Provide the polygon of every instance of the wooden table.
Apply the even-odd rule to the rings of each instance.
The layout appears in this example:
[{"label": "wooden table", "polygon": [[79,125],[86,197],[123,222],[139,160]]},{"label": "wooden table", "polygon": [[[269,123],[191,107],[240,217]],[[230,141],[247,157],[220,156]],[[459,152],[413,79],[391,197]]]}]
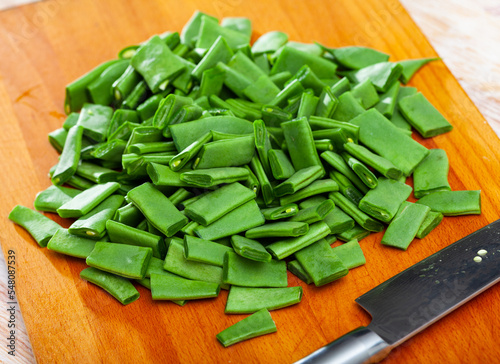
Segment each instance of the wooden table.
[{"label": "wooden table", "polygon": [[[79,279],[78,274],[84,264],[41,249],[19,227],[15,227],[5,217],[15,204],[31,206],[36,193],[49,185],[46,173],[58,158],[46,141],[46,133],[61,126],[64,85],[98,63],[113,57],[120,48],[169,29],[179,30],[196,8],[218,16],[248,16],[253,20],[255,36],[274,29],[286,31],[292,40],[307,41],[316,40],[331,46],[358,44],[370,46],[390,53],[394,60],[436,55],[434,51],[397,1],[320,1],[304,4],[293,1],[268,2],[232,0],[169,2],[110,1],[103,3],[93,0],[81,1],[53,0],[0,13],[0,120],[2,128],[0,160],[4,168],[0,209],[2,251],[15,250],[18,267],[16,278],[18,298],[38,362],[131,362],[141,360],[155,362],[292,362],[357,326],[369,324],[369,317],[353,302],[355,298],[410,265],[499,217],[498,175],[499,141],[442,62],[428,66],[412,81],[456,127],[452,133],[421,142],[428,147],[440,147],[447,150],[451,161],[450,181],[453,189],[482,189],[484,213],[480,216],[447,218],[437,230],[420,242],[414,242],[406,253],[379,246],[380,233],[361,241],[368,263],[341,280],[322,288],[304,287],[304,298],[300,305],[272,312],[279,332],[223,350],[213,337],[217,332],[243,317],[223,315],[224,294],[216,300],[191,303],[182,308],[166,303],[152,302],[146,290],[141,289],[141,300],[124,308],[103,293]],[[498,316],[500,289],[494,287],[392,352],[386,362],[490,362],[500,355],[495,341],[500,323]],[[421,7],[404,0],[427,36],[442,34],[425,28],[425,24],[435,25],[442,12],[426,0]],[[2,348],[0,360],[13,363],[33,362],[28,343],[19,327],[16,358],[8,357]],[[453,63],[444,49],[459,48],[441,39],[435,43],[439,54],[450,67]],[[483,113],[497,109],[490,100]],[[479,93],[469,92],[472,99],[484,101]],[[486,83],[495,85],[497,74],[493,74]],[[289,276],[290,285],[302,284],[294,277]],[[495,14],[495,7],[486,7],[485,13]],[[6,330],[6,320],[1,319],[0,330]]]}]

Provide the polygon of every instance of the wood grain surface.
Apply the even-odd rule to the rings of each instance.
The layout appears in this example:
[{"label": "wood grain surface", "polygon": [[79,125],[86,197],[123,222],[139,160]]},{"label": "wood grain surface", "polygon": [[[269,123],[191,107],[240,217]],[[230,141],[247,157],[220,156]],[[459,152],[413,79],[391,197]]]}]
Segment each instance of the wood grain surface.
[{"label": "wood grain surface", "polygon": [[[365,266],[353,270],[344,278],[322,288],[306,286],[289,274],[289,285],[303,285],[304,297],[300,305],[271,312],[279,332],[223,349],[215,339],[216,333],[246,316],[224,314],[226,291],[216,299],[188,303],[184,308],[167,302],[152,302],[148,291],[139,286],[141,300],[124,307],[97,288],[79,279],[79,273],[85,266],[83,262],[39,248],[23,229],[10,223],[6,217],[14,205],[21,204],[31,207],[36,193],[51,185],[46,173],[57,160],[57,155],[47,142],[47,133],[59,127],[63,119],[64,85],[101,62],[114,57],[123,46],[139,42],[165,30],[180,30],[195,9],[199,9],[217,16],[249,16],[253,22],[254,37],[271,30],[282,30],[298,41],[317,41],[333,47],[354,44],[370,46],[391,54],[391,60],[433,56],[437,54],[398,1],[316,1],[312,2],[282,1],[275,2],[231,0],[199,1],[85,1],[53,0],[0,13],[0,139],[1,184],[3,189],[0,199],[0,237],[3,253],[14,249],[18,269],[16,274],[17,294],[36,359],[40,363],[146,362],[191,363],[291,363],[350,330],[369,323],[370,317],[354,303],[355,298],[397,273],[434,252],[500,217],[499,175],[500,142],[443,62],[435,62],[423,69],[411,82],[448,118],[455,128],[452,132],[429,140],[416,139],[428,148],[437,147],[447,150],[450,161],[450,183],[453,189],[482,189],[483,214],[478,216],[448,218],[429,236],[412,244],[406,253],[380,245],[381,234],[374,234],[360,242],[368,260]],[[500,319],[495,313],[500,309],[500,288],[495,286],[392,351],[385,363],[456,362],[473,363],[492,362],[500,356],[500,349],[496,343]],[[66,227],[69,222],[48,214]]]}]

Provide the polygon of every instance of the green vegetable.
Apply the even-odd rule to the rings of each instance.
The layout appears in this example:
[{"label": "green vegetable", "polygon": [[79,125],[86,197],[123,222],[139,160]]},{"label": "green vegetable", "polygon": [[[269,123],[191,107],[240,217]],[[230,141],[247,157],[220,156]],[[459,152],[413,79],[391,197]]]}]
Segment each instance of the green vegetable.
[{"label": "green vegetable", "polygon": [[262,309],[273,310],[287,307],[300,302],[302,297],[302,287],[266,288],[256,288],[232,286],[229,292],[224,313],[232,314],[251,313],[256,312]]},{"label": "green vegetable", "polygon": [[259,336],[277,331],[276,326],[267,309],[263,309],[258,311],[250,316],[225,329],[216,336],[220,343],[225,347],[235,344],[239,342]]}]

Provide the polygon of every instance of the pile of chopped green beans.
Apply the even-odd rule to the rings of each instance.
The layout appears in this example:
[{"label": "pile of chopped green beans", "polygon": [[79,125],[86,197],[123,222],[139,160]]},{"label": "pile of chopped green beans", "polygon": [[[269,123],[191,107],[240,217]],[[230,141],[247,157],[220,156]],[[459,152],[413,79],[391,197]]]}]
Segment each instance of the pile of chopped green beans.
[{"label": "pile of chopped green beans", "polygon": [[[423,238],[447,216],[481,213],[480,191],[452,191],[448,179],[448,157],[443,149],[428,149],[411,138],[412,127],[425,138],[451,131],[452,126],[416,88],[404,86],[418,69],[434,59],[422,59],[390,62],[388,54],[358,46],[335,48],[289,41],[287,34],[277,31],[266,33],[250,46],[251,26],[248,18],[224,18],[221,23],[212,16],[197,11],[181,31],[156,35],[140,45],[129,46],[119,52],[118,58],[101,64],[66,87],[65,111],[68,115],[62,127],[49,134],[49,141],[61,156],[49,173],[53,185],[36,195],[34,208],[76,220],[66,230],[44,215],[26,207],[15,206],[8,218],[28,230],[41,247],[86,260],[89,267],[80,272],[82,278],[106,290],[124,305],[140,298],[134,282],[149,288],[154,300],[170,300],[181,306],[189,300],[216,297],[222,289],[229,290],[225,313],[254,313],[216,336],[224,346],[277,330],[268,311],[300,303],[302,287],[288,287],[287,269],[306,283],[321,286],[345,276],[352,269],[366,263],[359,241],[371,233],[386,230],[380,243],[405,250],[415,238]],[[407,201],[413,190],[404,181],[413,174],[415,203]],[[330,247],[338,239],[346,243]]]}]

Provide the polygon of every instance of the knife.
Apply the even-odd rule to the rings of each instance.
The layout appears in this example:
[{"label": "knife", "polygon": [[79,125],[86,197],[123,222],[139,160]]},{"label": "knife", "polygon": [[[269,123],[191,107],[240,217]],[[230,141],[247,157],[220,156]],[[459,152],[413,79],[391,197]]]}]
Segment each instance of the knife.
[{"label": "knife", "polygon": [[375,363],[386,357],[391,350],[474,297],[495,284],[500,280],[500,219],[461,239],[419,262],[379,285],[356,299],[356,302],[372,316],[372,322],[366,327],[360,327],[348,333],[295,363],[297,364],[322,364],[326,363],[345,364]]}]

